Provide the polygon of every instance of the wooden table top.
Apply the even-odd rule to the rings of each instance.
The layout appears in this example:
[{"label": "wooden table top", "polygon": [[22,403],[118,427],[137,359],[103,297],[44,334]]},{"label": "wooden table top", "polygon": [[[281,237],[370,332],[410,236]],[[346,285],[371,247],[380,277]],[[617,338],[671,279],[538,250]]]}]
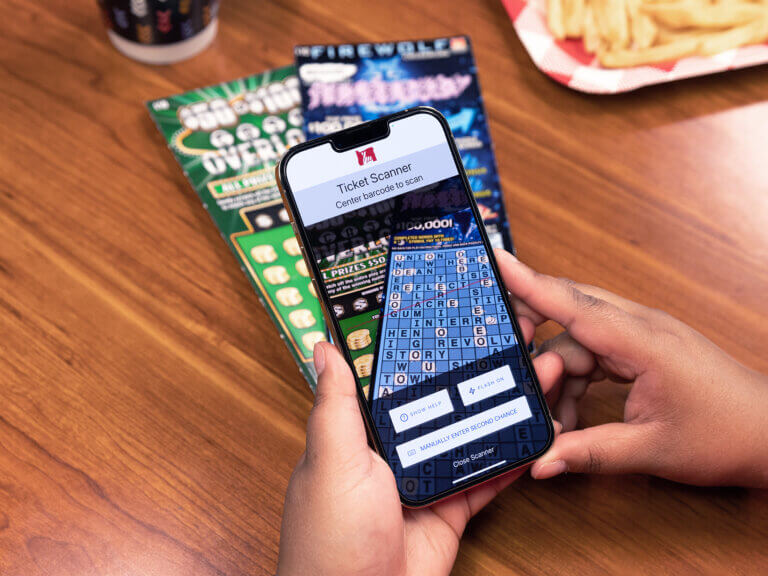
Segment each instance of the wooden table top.
[{"label": "wooden table top", "polygon": [[[551,82],[532,66],[499,2],[405,2],[395,11],[389,3],[333,2],[274,3],[227,0],[222,5],[220,34],[211,48],[193,60],[169,67],[147,67],[123,58],[108,44],[95,3],[10,1],[0,25],[0,398],[0,573],[4,575],[261,575],[275,571],[282,503],[290,473],[304,446],[304,426],[313,398],[271,322],[148,116],[142,102],[291,63],[293,44],[404,39],[469,33],[473,41],[511,223],[521,258],[540,270],[596,284],[671,313],[697,328],[745,364],[768,372],[768,158],[766,154],[768,76],[762,67],[647,89],[624,96],[591,98]],[[756,490],[692,488],[648,477],[588,477],[573,475],[549,481],[518,480],[470,524],[456,562],[455,574],[755,573],[767,570],[768,494]],[[621,417],[622,387],[596,384],[581,421],[589,425]]]}]

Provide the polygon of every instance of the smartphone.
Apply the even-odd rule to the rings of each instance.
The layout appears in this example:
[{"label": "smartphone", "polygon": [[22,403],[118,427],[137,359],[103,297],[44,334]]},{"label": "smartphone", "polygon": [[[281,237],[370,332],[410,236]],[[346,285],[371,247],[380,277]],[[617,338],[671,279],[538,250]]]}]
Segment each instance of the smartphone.
[{"label": "smartphone", "polygon": [[416,107],[291,147],[277,167],[279,183],[332,335],[356,376],[361,407],[373,446],[392,468],[403,504],[414,507],[424,506],[531,462],[549,448],[555,436],[552,422],[498,268],[460,157],[445,117],[430,107]]}]

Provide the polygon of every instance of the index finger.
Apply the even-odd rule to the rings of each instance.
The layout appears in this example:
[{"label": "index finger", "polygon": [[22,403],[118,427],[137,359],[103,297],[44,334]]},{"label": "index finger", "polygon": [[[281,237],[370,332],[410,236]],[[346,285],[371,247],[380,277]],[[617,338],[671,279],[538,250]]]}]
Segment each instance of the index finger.
[{"label": "index finger", "polygon": [[649,344],[647,331],[642,319],[597,296],[580,291],[573,282],[538,273],[520,262],[507,252],[498,249],[495,253],[506,288],[535,312],[560,324],[568,330],[572,337],[596,354],[608,357],[638,358],[645,355]]}]

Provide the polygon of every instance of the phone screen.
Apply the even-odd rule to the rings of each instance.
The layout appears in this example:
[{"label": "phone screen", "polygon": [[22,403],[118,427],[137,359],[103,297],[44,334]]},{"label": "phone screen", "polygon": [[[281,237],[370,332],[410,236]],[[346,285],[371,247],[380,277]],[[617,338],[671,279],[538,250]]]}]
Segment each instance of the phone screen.
[{"label": "phone screen", "polygon": [[329,141],[306,147],[286,159],[284,177],[302,235],[336,333],[361,386],[380,452],[392,468],[405,503],[424,504],[539,456],[551,443],[552,427],[525,348],[494,268],[493,256],[479,214],[445,124],[435,114],[417,110],[389,121],[387,135],[366,145],[339,152]]}]

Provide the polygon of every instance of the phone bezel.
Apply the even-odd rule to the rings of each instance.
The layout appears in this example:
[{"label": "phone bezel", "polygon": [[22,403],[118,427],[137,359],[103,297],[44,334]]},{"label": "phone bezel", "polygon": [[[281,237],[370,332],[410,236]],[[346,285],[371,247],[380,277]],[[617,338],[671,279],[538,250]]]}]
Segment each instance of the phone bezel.
[{"label": "phone bezel", "polygon": [[[329,313],[330,299],[321,280],[322,274],[315,259],[288,180],[286,168],[292,157],[329,142],[335,151],[341,152],[369,144],[389,137],[389,123],[420,114],[429,114],[438,120],[444,133],[475,218],[479,222],[483,222],[450,128],[444,116],[432,107],[420,106],[399,112],[293,146],[282,158],[276,167],[277,182],[285,204],[288,208],[294,230],[302,249],[310,268],[327,323],[332,329],[337,348],[341,351],[352,371],[357,385],[357,397],[370,439],[375,449],[389,465],[389,460],[384,452],[365,396],[356,373],[339,324],[334,315]],[[528,350],[522,345],[522,354],[532,379],[548,430],[548,437],[543,448],[527,458],[515,461],[422,500],[412,500],[398,490],[402,504],[413,508],[422,507],[464,491],[530,463],[547,451],[554,441],[554,428],[551,416]],[[494,276],[502,287],[503,282],[485,227],[479,227],[484,245],[488,253]],[[525,342],[515,313],[506,290],[501,290],[518,342]],[[345,140],[355,133],[363,135],[361,140],[351,144]],[[335,141],[346,141],[342,146],[336,146]],[[382,124],[386,124],[386,130],[382,130]],[[366,132],[374,135],[365,137]]]}]

